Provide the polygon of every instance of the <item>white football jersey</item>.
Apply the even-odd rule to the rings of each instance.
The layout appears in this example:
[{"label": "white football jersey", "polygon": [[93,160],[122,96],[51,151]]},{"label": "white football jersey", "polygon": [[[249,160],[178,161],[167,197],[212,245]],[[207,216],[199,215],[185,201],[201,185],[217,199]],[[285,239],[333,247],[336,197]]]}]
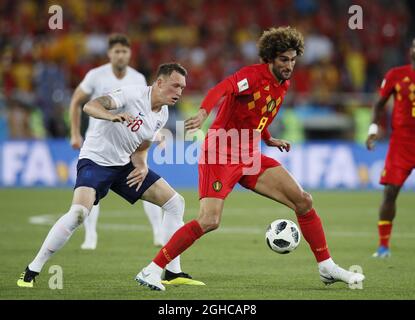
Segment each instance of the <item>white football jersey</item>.
[{"label": "white football jersey", "polygon": [[161,128],[166,124],[168,117],[168,106],[164,105],[158,113],[151,110],[151,95],[152,87],[132,85],[119,88],[108,94],[116,103],[116,109],[109,111],[115,114],[125,112],[131,114],[135,119],[134,123],[121,122],[113,122],[106,120],[94,119],[94,126],[90,128],[88,134],[80,152],[79,159],[86,158],[102,166],[123,166],[130,162],[130,155],[145,141],[153,141]]},{"label": "white football jersey", "polygon": [[[110,63],[106,64],[90,70],[82,81],[79,86],[86,94],[90,95],[91,100],[101,96],[109,94],[112,91],[123,86],[134,85],[141,85],[146,86],[147,84],[145,77],[140,73],[127,65],[126,73],[122,79],[118,79],[114,74]],[[90,129],[94,126],[96,119],[92,117],[89,117],[88,128],[86,132],[86,137],[88,134]]]},{"label": "white football jersey", "polygon": [[142,85],[146,86],[147,84],[144,76],[140,73],[131,67],[127,66],[126,73],[122,79],[118,79],[113,73],[111,63],[106,64],[101,66],[90,70],[86,75],[82,82],[80,83],[80,87],[86,94],[90,95],[91,100],[101,96],[105,95],[118,88],[123,86],[134,85]]}]

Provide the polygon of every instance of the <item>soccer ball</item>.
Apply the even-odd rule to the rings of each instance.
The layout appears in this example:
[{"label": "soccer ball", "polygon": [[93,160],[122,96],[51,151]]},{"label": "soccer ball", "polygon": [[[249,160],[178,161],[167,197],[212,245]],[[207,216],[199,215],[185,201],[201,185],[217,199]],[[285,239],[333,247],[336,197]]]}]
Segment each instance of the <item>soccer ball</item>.
[{"label": "soccer ball", "polygon": [[272,222],[267,228],[265,236],[266,242],[270,249],[278,253],[283,254],[287,254],[296,249],[300,242],[301,236],[299,229],[295,223],[289,220],[283,219],[279,219]]}]

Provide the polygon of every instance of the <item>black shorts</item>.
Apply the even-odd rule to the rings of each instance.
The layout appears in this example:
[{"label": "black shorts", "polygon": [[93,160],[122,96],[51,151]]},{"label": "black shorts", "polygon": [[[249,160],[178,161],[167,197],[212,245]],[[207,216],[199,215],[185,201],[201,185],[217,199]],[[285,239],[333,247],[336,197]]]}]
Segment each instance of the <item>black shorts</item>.
[{"label": "black shorts", "polygon": [[127,184],[127,176],[135,169],[131,162],[123,166],[101,166],[90,160],[85,158],[79,160],[77,166],[77,177],[74,189],[82,186],[94,188],[96,192],[96,197],[94,205],[98,204],[101,199],[105,197],[110,189],[125,199],[132,204],[142,197],[143,193],[154,183],[161,178],[158,174],[149,169],[148,174],[137,192],[136,189],[137,186],[129,187]]}]

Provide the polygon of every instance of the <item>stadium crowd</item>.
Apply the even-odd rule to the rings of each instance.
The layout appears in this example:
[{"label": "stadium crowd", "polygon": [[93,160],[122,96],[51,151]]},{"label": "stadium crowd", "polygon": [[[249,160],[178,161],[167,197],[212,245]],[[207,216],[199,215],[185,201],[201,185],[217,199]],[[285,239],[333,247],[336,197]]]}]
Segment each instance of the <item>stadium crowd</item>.
[{"label": "stadium crowd", "polygon": [[[110,33],[122,32],[130,36],[133,55],[130,65],[143,73],[150,83],[157,64],[167,61],[178,61],[189,70],[185,95],[203,96],[214,84],[243,66],[258,61],[256,42],[263,29],[278,25],[293,25],[305,34],[305,54],[298,62],[292,83],[292,94],[285,106],[299,108],[306,106],[332,112],[345,113],[347,109],[337,93],[355,94],[376,92],[385,71],[391,66],[408,63],[407,49],[414,31],[414,7],[411,1],[285,0],[238,1],[202,0],[157,0],[135,1],[66,0],[57,2],[29,0],[21,1],[6,0],[0,2],[0,121],[0,138],[64,137],[68,135],[67,113],[70,95],[89,69],[107,62],[107,38]],[[349,8],[353,3],[363,7],[364,30],[352,30],[348,28]],[[48,26],[50,15],[47,10],[51,4],[59,4],[63,9],[63,30],[50,30]],[[186,113],[185,106],[179,104],[176,109],[179,118]]]}]

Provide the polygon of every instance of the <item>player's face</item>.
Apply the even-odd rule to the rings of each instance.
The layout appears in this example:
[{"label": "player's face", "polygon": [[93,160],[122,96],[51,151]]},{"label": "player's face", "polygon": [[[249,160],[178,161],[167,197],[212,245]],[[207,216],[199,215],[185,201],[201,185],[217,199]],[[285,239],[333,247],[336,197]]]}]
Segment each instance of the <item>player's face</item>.
[{"label": "player's face", "polygon": [[163,97],[163,103],[169,105],[173,105],[179,100],[186,85],[185,77],[179,73],[174,70],[170,76],[163,76],[159,78],[158,84],[160,89],[161,97]]},{"label": "player's face", "polygon": [[281,81],[290,79],[295,65],[296,61],[297,54],[295,50],[289,50],[280,54],[276,57],[271,65],[271,69],[274,75]]},{"label": "player's face", "polygon": [[110,50],[109,48],[108,55],[109,59],[112,66],[119,70],[123,70],[124,69],[128,66],[130,59],[131,55],[131,51],[130,48],[121,44],[117,43]]}]

